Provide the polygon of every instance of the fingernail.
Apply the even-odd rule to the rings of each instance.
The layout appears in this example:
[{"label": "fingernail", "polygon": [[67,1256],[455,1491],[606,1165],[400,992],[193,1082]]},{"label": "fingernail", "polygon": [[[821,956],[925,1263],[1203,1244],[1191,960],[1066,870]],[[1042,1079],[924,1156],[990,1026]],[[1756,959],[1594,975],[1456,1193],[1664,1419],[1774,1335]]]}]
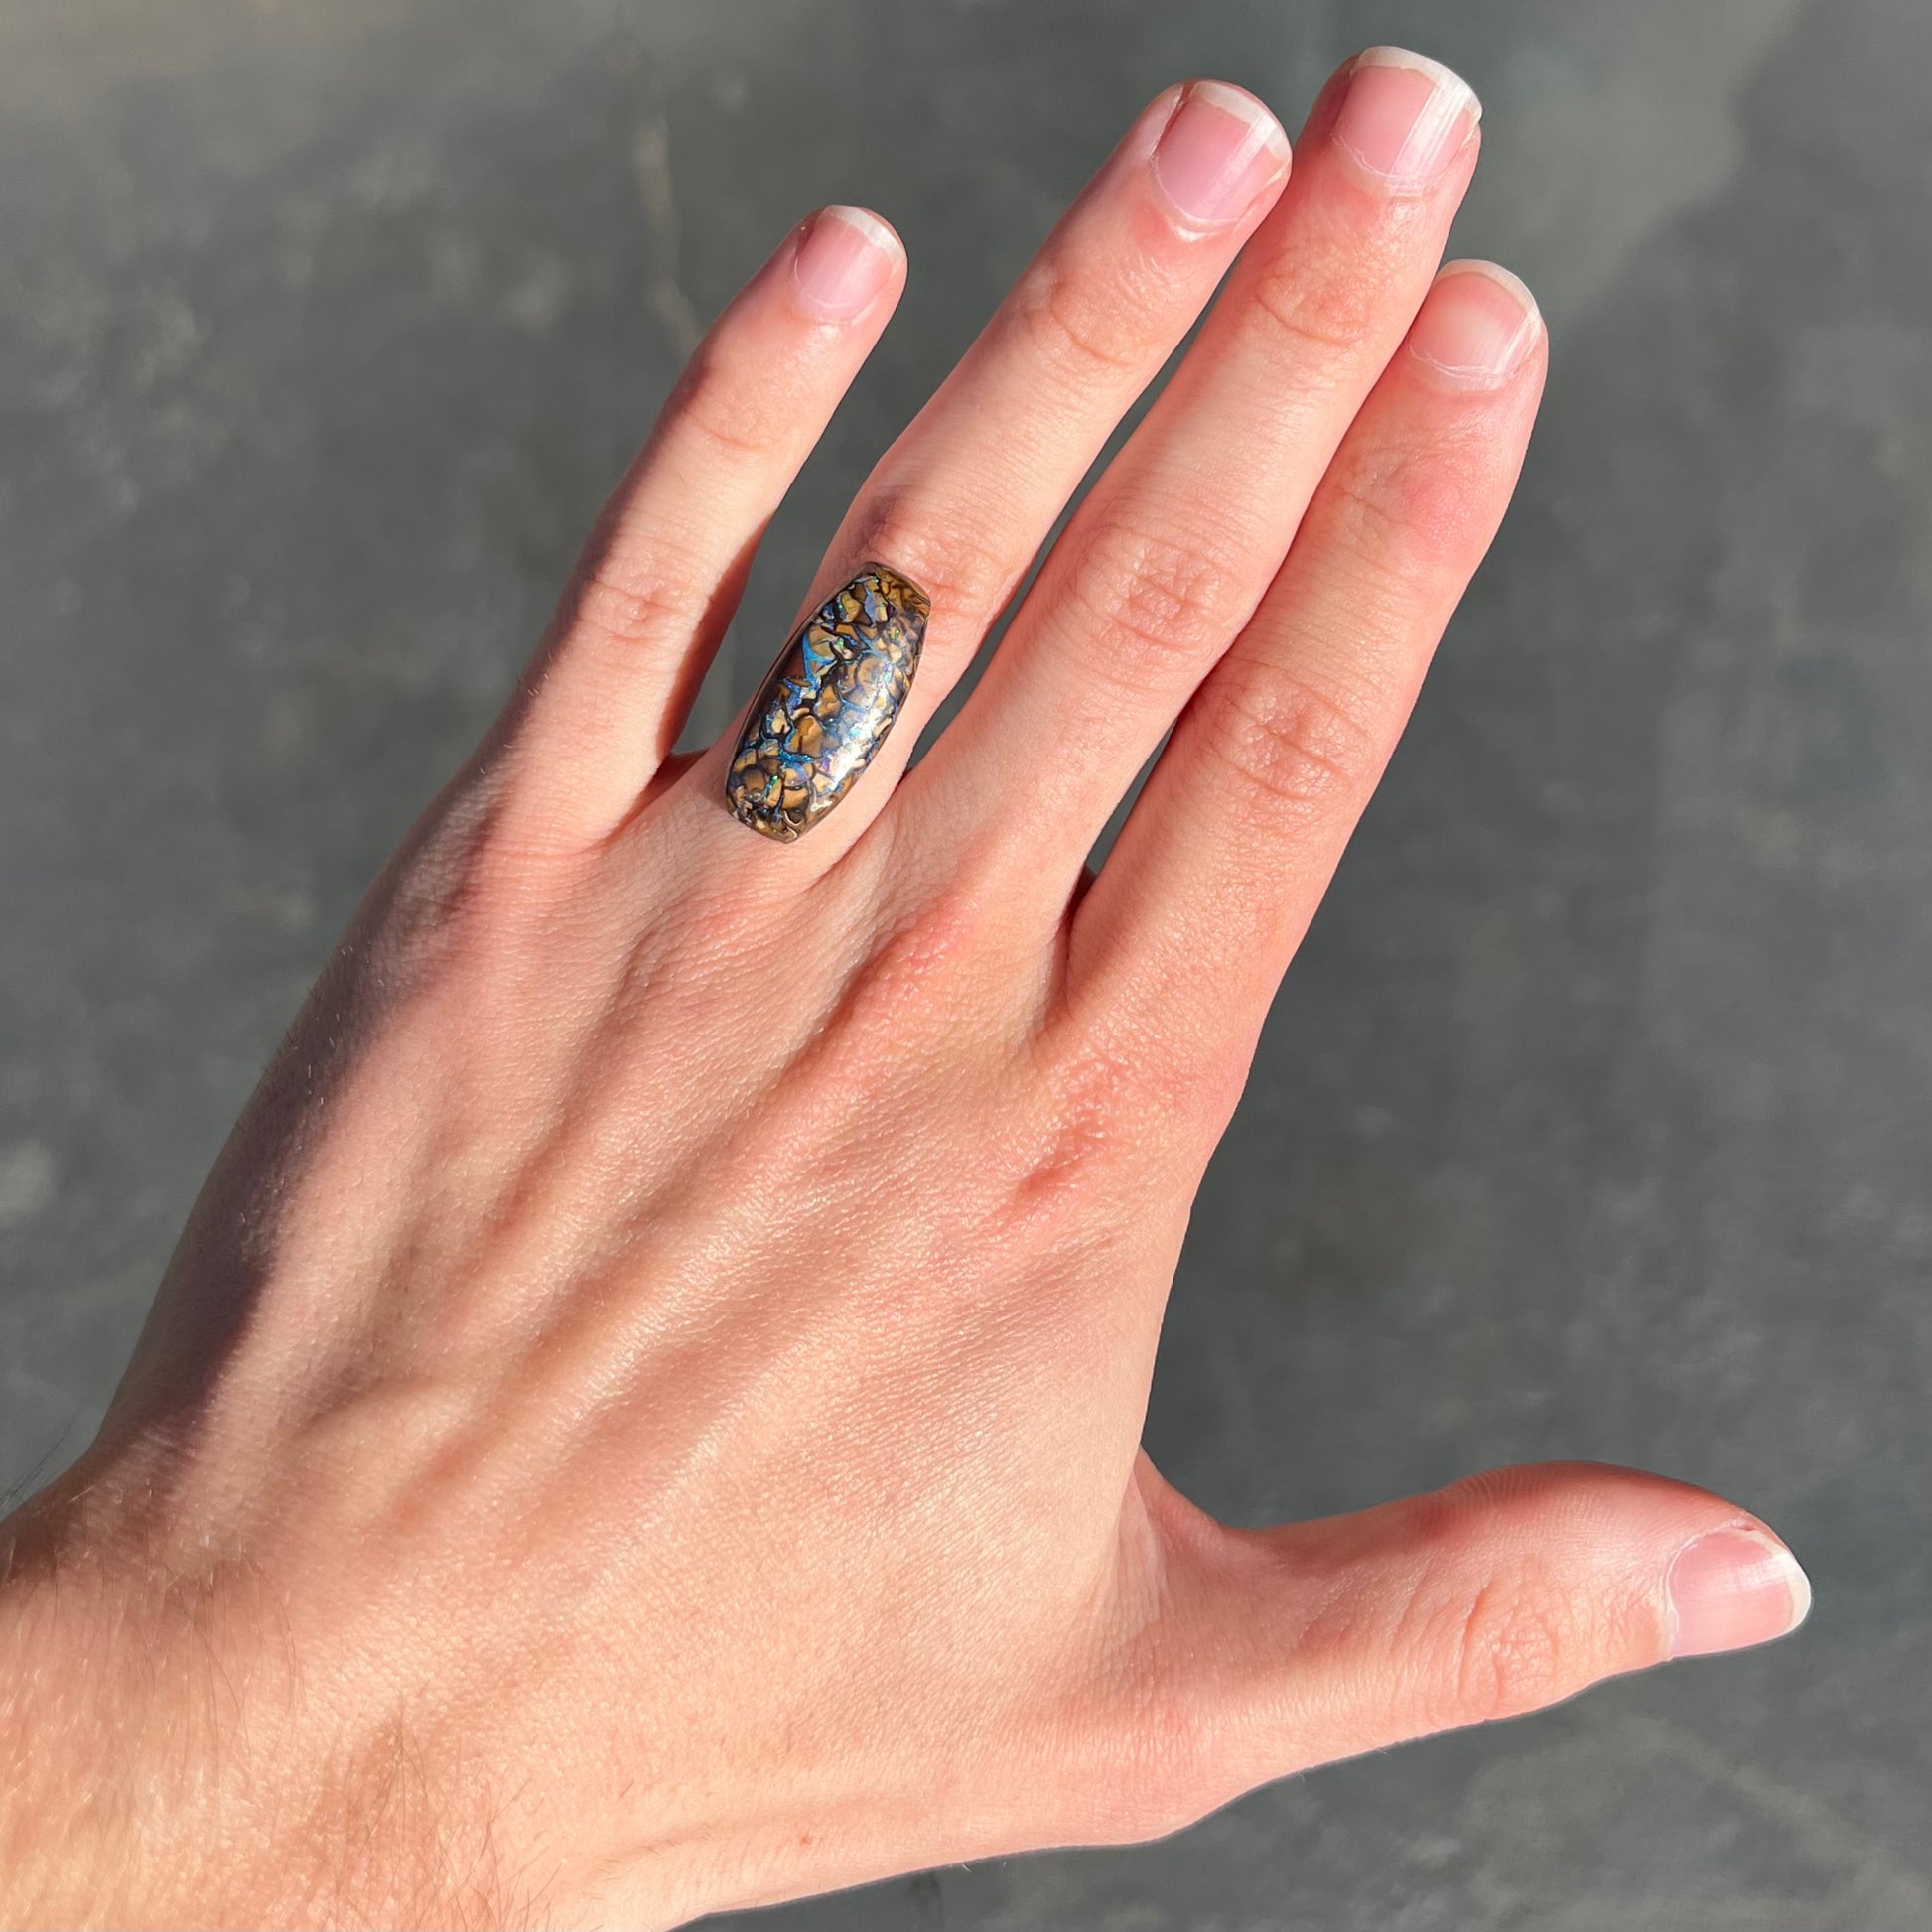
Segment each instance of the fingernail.
[{"label": "fingernail", "polygon": [[1454,387],[1485,388],[1497,387],[1520,367],[1535,345],[1543,327],[1536,299],[1518,277],[1497,265],[1485,261],[1461,260],[1444,266],[1410,332],[1409,348],[1439,379]]},{"label": "fingernail", "polygon": [[1241,219],[1264,190],[1286,173],[1289,159],[1289,137],[1261,102],[1241,89],[1211,80],[1188,83],[1152,156],[1155,176],[1182,220],[1190,225],[1219,226]]},{"label": "fingernail", "polygon": [[793,254],[793,281],[804,306],[822,321],[846,321],[858,315],[876,298],[889,281],[901,249],[894,229],[871,212],[854,207],[829,206],[809,217]]},{"label": "fingernail", "polygon": [[1788,1549],[1767,1532],[1743,1527],[1708,1532],[1689,1543],[1674,1560],[1667,1582],[1670,1628],[1670,1655],[1674,1658],[1732,1650],[1770,1641],[1796,1628],[1810,1610],[1811,1590],[1807,1577]]},{"label": "fingernail", "polygon": [[1481,106],[1469,86],[1444,65],[1404,49],[1376,46],[1355,57],[1332,137],[1363,169],[1391,187],[1412,191],[1425,188],[1441,177],[1466,142],[1480,119]]}]

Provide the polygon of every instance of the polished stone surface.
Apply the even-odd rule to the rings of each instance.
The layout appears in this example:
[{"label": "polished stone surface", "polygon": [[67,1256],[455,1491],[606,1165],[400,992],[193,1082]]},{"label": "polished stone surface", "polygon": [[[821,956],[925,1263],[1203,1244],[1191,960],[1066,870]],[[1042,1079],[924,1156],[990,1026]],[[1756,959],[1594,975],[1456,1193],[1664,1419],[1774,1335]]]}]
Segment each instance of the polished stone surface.
[{"label": "polished stone surface", "polygon": [[[1812,1624],[1785,1646],[1612,1685],[1550,1715],[1292,1780],[1155,1848],[992,1862],[745,1921],[782,1927],[1252,1932],[1909,1932],[1932,1921],[1928,1375],[1932,528],[1931,10],[1920,0],[1483,0],[1284,6],[1229,0],[9,0],[0,30],[0,1481],[65,1461],[97,1420],[199,1176],[361,886],[505,691],[588,520],[703,320],[792,220],[820,200],[874,202],[907,236],[914,279],[900,318],[774,529],[703,715],[715,728],[762,671],[848,492],[1144,96],[1188,71],[1246,81],[1293,115],[1353,45],[1404,40],[1450,60],[1485,96],[1486,165],[1455,243],[1522,270],[1552,319],[1554,377],[1521,498],[1276,1013],[1181,1268],[1149,1429],[1156,1459],[1205,1503],[1242,1520],[1345,1508],[1513,1458],[1580,1455],[1650,1464],[1735,1495],[1788,1533],[1817,1585]],[[921,77],[891,94],[905,125],[816,110],[861,69]]]}]

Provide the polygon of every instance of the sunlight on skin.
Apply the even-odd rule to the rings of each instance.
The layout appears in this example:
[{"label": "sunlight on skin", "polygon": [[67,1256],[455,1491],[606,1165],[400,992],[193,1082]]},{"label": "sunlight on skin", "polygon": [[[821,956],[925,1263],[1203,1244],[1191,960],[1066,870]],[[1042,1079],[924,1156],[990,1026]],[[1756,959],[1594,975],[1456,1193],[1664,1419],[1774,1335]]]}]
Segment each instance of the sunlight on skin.
[{"label": "sunlight on skin", "polygon": [[[758,835],[725,806],[744,716],[695,759],[669,757],[762,529],[890,317],[906,273],[897,237],[868,210],[828,207],[798,226],[717,322],[602,519],[527,679],[369,897],[207,1183],[100,1440],[11,1521],[0,1600],[0,1914],[13,1922],[652,1924],[1032,1846],[1150,1838],[1289,1771],[1560,1700],[1610,1674],[1773,1638],[1803,1617],[1809,1590],[1784,1545],[1733,1504],[1657,1476],[1576,1463],[1503,1471],[1357,1515],[1255,1532],[1218,1525],[1164,1483],[1139,1447],[1161,1316],[1195,1186],[1239,1094],[1257,1031],[1512,490],[1544,379],[1545,328],[1527,289],[1493,264],[1440,262],[1480,145],[1474,95],[1433,61],[1378,48],[1333,77],[1296,145],[1253,97],[1217,82],[1168,88],[1138,119],[942,388],[877,466],[799,603],[802,620],[875,561],[930,596],[922,647],[853,782],[786,843]],[[968,702],[909,777],[904,763],[1102,448],[1227,277],[1185,359],[1069,522]],[[1100,876],[1084,873],[1094,838],[1162,740],[1167,745]]]}]

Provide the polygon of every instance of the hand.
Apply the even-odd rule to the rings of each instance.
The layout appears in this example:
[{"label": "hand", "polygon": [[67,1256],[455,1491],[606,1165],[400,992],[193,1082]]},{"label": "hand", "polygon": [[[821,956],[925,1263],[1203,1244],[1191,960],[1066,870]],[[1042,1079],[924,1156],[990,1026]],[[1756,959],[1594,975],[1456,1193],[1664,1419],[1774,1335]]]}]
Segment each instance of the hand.
[{"label": "hand", "polygon": [[[1267,1005],[1401,729],[1436,639],[1506,506],[1544,377],[1543,329],[1513,277],[1438,258],[1477,157],[1474,101],[1428,63],[1378,53],[1347,67],[1317,102],[1296,157],[1258,102],[1215,84],[1168,90],[1142,115],[953,374],[878,467],[833,541],[805,612],[877,558],[931,594],[923,657],[898,726],[839,803],[793,844],[760,837],[724,807],[738,734],[689,759],[671,749],[769,515],[895,306],[903,256],[874,216],[831,208],[792,234],[720,319],[598,528],[552,631],[494,733],[424,818],[334,957],[202,1195],[103,1434],[77,1467],[12,1520],[0,1609],[0,1908],[22,1922],[648,1922],[1027,1847],[1157,1835],[1284,1772],[1560,1699],[1608,1674],[1775,1636],[1803,1614],[1804,1578],[1778,1541],[1729,1503],[1656,1477],[1584,1465],[1508,1471],[1349,1518],[1255,1532],[1220,1527],[1164,1484],[1138,1447],[1162,1311],[1196,1182],[1234,1105]],[[960,715],[910,773],[904,763],[1110,434],[1233,266],[1227,287],[1171,383],[1072,518]],[[1084,866],[1098,833],[1170,727],[1173,733],[1102,872]]]}]

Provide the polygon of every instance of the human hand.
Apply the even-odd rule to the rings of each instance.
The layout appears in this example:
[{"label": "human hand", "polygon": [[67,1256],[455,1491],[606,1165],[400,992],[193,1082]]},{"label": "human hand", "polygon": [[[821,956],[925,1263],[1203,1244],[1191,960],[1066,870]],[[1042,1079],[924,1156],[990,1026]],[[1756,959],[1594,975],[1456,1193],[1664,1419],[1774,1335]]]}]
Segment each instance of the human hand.
[{"label": "human hand", "polygon": [[[1506,1472],[1348,1518],[1254,1533],[1218,1526],[1164,1484],[1138,1448],[1160,1321],[1195,1183],[1236,1100],[1265,1010],[1399,732],[1438,634],[1504,510],[1543,380],[1543,331],[1509,277],[1436,264],[1477,153],[1473,102],[1424,64],[1376,56],[1344,69],[1314,107],[1289,183],[1286,140],[1247,96],[1204,84],[1154,101],[947,383],[878,467],[831,545],[806,613],[876,558],[931,594],[931,620],[900,723],[841,800],[793,844],[760,837],[725,809],[739,735],[685,759],[670,751],[764,523],[893,308],[903,258],[872,217],[830,210],[791,235],[718,323],[607,514],[528,679],[358,914],[207,1183],[100,1441],[16,1519],[0,1601],[0,1911],[22,1922],[651,1922],[1032,1846],[1151,1837],[1290,1770],[1559,1699],[1607,1674],[1774,1636],[1803,1614],[1804,1579],[1776,1539],[1729,1503],[1653,1476],[1578,1465]],[[904,761],[1120,418],[1235,263],[1227,289],[1173,380],[1069,523],[970,700],[915,770]],[[1171,725],[1173,733],[1099,877],[1084,868],[1097,834]]]}]

